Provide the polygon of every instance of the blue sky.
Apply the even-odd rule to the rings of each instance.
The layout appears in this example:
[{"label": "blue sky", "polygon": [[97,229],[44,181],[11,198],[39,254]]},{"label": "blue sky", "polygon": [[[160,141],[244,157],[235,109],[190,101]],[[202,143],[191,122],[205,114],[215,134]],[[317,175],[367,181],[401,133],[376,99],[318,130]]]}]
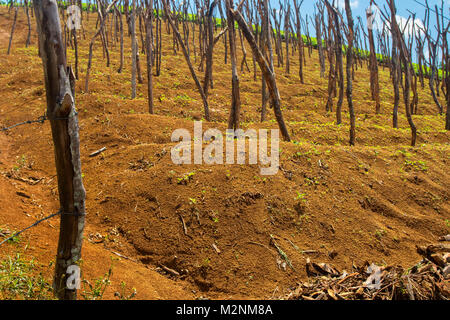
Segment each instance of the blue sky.
[{"label": "blue sky", "polygon": [[[415,25],[422,27],[423,27],[422,21],[425,16],[425,7],[412,0],[395,0],[397,8],[397,20],[401,26],[405,26],[411,14],[411,12],[416,14],[416,20],[414,25],[410,19],[408,26],[405,30],[406,34]],[[355,23],[357,23],[357,17],[360,16],[365,26],[366,26],[366,10],[370,4],[370,0],[350,0]],[[314,14],[314,7],[321,0],[304,0],[301,10],[301,13],[304,19],[307,14],[310,15]],[[448,23],[450,16],[450,0],[444,0],[444,23]],[[375,24],[375,29],[382,30],[381,16],[378,12]],[[442,0],[428,0],[429,6],[433,8],[436,4],[441,9]],[[271,7],[277,9],[279,8],[279,0],[269,0]],[[376,0],[375,2],[384,10],[385,5],[387,8],[386,0]],[[344,0],[335,0],[340,9],[345,9],[345,4]],[[434,28],[436,21],[434,12],[431,17],[430,25]],[[310,32],[313,37],[315,35],[315,31],[310,24]],[[425,48],[424,53],[426,58],[428,55],[428,49]],[[291,10],[293,10],[293,0],[287,0],[291,2]],[[424,4],[426,0],[416,0],[420,3]],[[414,60],[416,55],[413,51],[413,58]],[[432,35],[435,36],[437,32],[433,32]],[[281,0],[283,4],[286,0]],[[333,0],[329,0],[331,4]],[[416,30],[420,30],[418,27]]]},{"label": "blue sky", "polygon": [[[395,0],[398,11],[398,14],[405,17],[409,16],[408,10],[417,13],[418,16],[422,17],[424,16],[425,8],[421,6],[412,0]],[[370,5],[370,0],[350,0],[354,16],[358,16],[365,17],[365,9]],[[302,7],[306,12],[310,13],[314,11],[314,7],[318,0],[305,0]],[[437,4],[440,8],[441,0],[429,0],[429,5],[435,7],[433,6]],[[269,0],[271,4],[274,8],[278,6],[279,1]],[[376,3],[381,6],[383,6],[386,4],[386,0],[377,0]],[[450,2],[449,0],[445,0],[444,4],[447,9],[447,14],[449,14],[448,10]],[[338,5],[344,9],[344,0],[338,0]],[[417,0],[422,3],[426,2],[423,0]],[[331,4],[333,0],[329,0]]]},{"label": "blue sky", "polygon": [[[397,11],[398,19],[400,20],[404,19],[406,21],[411,14],[409,11],[416,13],[416,18],[421,20],[424,19],[425,8],[417,3],[413,0],[396,0]],[[370,0],[350,0],[354,18],[358,16],[362,17],[364,22],[366,21],[366,15],[365,10],[370,6]],[[310,15],[314,13],[314,7],[320,0],[305,0],[302,6],[302,16]],[[450,18],[450,14],[449,10],[450,6],[450,0],[444,0],[444,12],[447,17]],[[428,2],[431,8],[438,4],[439,9],[441,6],[441,0],[429,0]],[[279,0],[268,0],[273,8],[279,8]],[[376,3],[381,7],[386,6],[386,0],[376,0]],[[340,8],[345,8],[344,4],[344,0],[335,0]],[[424,4],[426,0],[416,0],[419,2]],[[436,19],[432,19],[433,24]],[[329,0],[331,4],[333,0]],[[283,3],[286,0],[282,0]]]}]

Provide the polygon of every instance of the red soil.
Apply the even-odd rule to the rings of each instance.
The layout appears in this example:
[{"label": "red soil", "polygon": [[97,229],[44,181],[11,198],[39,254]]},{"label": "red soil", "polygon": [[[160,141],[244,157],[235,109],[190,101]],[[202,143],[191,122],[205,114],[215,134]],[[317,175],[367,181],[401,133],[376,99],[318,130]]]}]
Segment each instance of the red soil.
[{"label": "red soil", "polygon": [[[171,133],[178,128],[193,129],[193,120],[202,118],[202,104],[181,53],[173,55],[171,37],[164,32],[162,76],[155,78],[155,115],[147,115],[146,84],[138,85],[138,99],[130,100],[129,38],[126,38],[125,72],[118,74],[118,45],[111,50],[112,66],[106,69],[99,41],[96,48],[89,93],[83,92],[88,43],[94,31],[95,20],[92,14],[85,40],[81,40],[80,79],[77,84],[77,107],[79,112],[82,161],[87,198],[88,215],[83,252],[83,277],[93,279],[103,275],[111,264],[110,256],[115,258],[112,283],[105,296],[110,299],[123,281],[138,291],[137,299],[192,299],[200,296],[212,298],[265,298],[278,297],[307,277],[304,266],[307,257],[345,269],[364,261],[408,266],[420,259],[414,245],[431,243],[449,231],[449,133],[444,130],[444,117],[436,115],[436,108],[427,90],[420,90],[419,115],[413,116],[420,131],[418,148],[409,147],[410,134],[405,116],[400,114],[400,130],[391,129],[392,91],[388,71],[381,73],[383,115],[374,115],[375,105],[370,99],[367,68],[359,69],[355,80],[355,106],[357,114],[357,147],[348,148],[348,115],[344,113],[345,123],[339,127],[334,124],[334,115],[325,112],[327,79],[320,79],[316,53],[307,61],[305,86],[298,82],[296,55],[291,63],[291,75],[286,75],[281,67],[276,70],[286,119],[295,143],[280,143],[282,171],[272,177],[259,176],[259,166],[175,166],[170,159]],[[19,127],[0,135],[0,226],[18,230],[57,210],[58,200],[50,128],[46,123]],[[45,113],[45,97],[41,62],[37,54],[35,33],[30,48],[25,49],[26,19],[21,11],[11,56],[6,55],[8,37],[0,37],[0,84],[1,88],[0,127],[35,118]],[[230,103],[230,66],[223,63],[224,46],[221,41],[215,53],[214,68],[215,87],[209,95],[213,121],[202,126],[225,129]],[[55,259],[59,223],[55,219],[26,232],[27,252],[44,265]],[[276,128],[272,113],[268,122],[258,124],[261,80],[253,82],[253,73],[240,74],[243,128]],[[0,34],[9,32],[13,17],[0,7]],[[294,269],[280,267],[281,256],[271,243],[271,235],[291,261]],[[2,257],[17,250],[17,244],[0,247]],[[103,147],[109,148],[101,156],[89,158],[90,153]],[[34,186],[16,179],[44,179]],[[181,276],[175,276],[161,270],[161,265],[177,271]],[[187,184],[178,184],[178,179],[193,173]],[[69,62],[73,63],[73,52],[68,48]],[[141,55],[142,70],[146,58]],[[130,259],[119,258],[113,251]],[[181,219],[186,224],[186,236]]]}]

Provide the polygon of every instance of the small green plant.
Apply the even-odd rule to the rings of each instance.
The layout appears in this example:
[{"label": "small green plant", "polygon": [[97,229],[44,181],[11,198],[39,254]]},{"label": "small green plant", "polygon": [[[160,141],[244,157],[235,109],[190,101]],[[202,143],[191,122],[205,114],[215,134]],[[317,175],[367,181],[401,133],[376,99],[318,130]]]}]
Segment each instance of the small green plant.
[{"label": "small green plant", "polygon": [[265,178],[258,176],[254,176],[254,179],[258,181],[264,183],[262,184],[266,184],[268,180],[268,178],[264,177]]},{"label": "small green plant", "polygon": [[405,160],[405,162],[403,168],[404,171],[412,171],[410,170],[421,171],[425,172],[429,169],[424,161],[415,161]]},{"label": "small green plant", "polygon": [[27,165],[27,160],[25,155],[21,155],[17,160],[16,162],[17,164],[13,167],[14,171],[19,171]]},{"label": "small green plant", "polygon": [[33,258],[29,261],[23,258],[19,252],[14,256],[8,256],[0,262],[0,299],[7,300],[47,300],[54,299],[50,282],[45,279],[41,273],[37,274],[35,271],[37,266]]},{"label": "small green plant", "polygon": [[181,94],[183,95],[177,95],[174,99],[174,101],[184,106],[188,105],[193,99],[187,95],[185,94]]},{"label": "small green plant", "polygon": [[387,232],[386,231],[382,229],[378,229],[377,231],[376,229],[375,236],[378,240],[380,240],[385,236]]},{"label": "small green plant", "polygon": [[8,240],[8,243],[13,244],[18,244],[21,240],[19,235],[15,236],[12,237],[12,238]]},{"label": "small green plant", "polygon": [[306,195],[307,197],[306,193],[301,193],[297,191],[297,197],[296,195],[295,200],[303,202],[304,202],[308,201],[306,199]]},{"label": "small green plant", "polygon": [[396,151],[393,155],[393,156],[397,157],[395,156],[401,155],[406,158],[411,158],[412,156],[412,154],[405,149],[400,149]]},{"label": "small green plant", "polygon": [[121,300],[130,300],[134,298],[137,294],[137,290],[134,288],[132,288],[132,292],[130,294],[126,294],[126,283],[122,281],[121,284],[121,292],[115,292],[115,294],[114,295]]},{"label": "small green plant", "polygon": [[211,220],[215,223],[218,223],[219,221],[219,212],[217,210],[213,210],[215,211],[212,211],[210,216]]},{"label": "small green plant", "polygon": [[[20,236],[21,235],[15,235],[16,232],[15,231],[11,231],[5,228],[0,227],[0,236],[7,238],[11,236],[13,237],[7,241],[8,243],[12,244],[16,244],[20,242],[21,241]],[[13,235],[15,236],[12,236]]]},{"label": "small green plant", "polygon": [[205,258],[203,262],[203,265],[204,267],[208,267],[210,265],[211,261],[209,258]]},{"label": "small green plant", "polygon": [[84,290],[81,294],[84,299],[87,300],[101,300],[103,297],[104,293],[109,285],[111,284],[110,278],[112,274],[112,267],[110,267],[108,271],[104,276],[99,278],[95,280],[94,284],[91,284],[88,280],[84,279],[82,281],[84,284],[88,286],[88,291]]},{"label": "small green plant", "polygon": [[177,179],[177,183],[181,185],[187,185],[189,181],[191,181],[193,178],[195,174],[195,171],[192,171]]},{"label": "small green plant", "polygon": [[311,186],[315,186],[319,185],[319,182],[317,178],[313,177],[311,178],[305,178],[305,181],[306,185]]},{"label": "small green plant", "polygon": [[163,94],[162,93],[159,97],[159,101],[162,102],[166,100],[166,96]]},{"label": "small green plant", "polygon": [[176,90],[177,89],[180,87],[181,83],[179,81],[175,81],[173,84],[173,86]]},{"label": "small green plant", "polygon": [[293,155],[293,158],[297,160],[302,159],[300,158],[305,157],[309,159],[309,156],[312,155],[312,151],[307,151],[309,152],[301,153],[303,152],[298,152]]}]

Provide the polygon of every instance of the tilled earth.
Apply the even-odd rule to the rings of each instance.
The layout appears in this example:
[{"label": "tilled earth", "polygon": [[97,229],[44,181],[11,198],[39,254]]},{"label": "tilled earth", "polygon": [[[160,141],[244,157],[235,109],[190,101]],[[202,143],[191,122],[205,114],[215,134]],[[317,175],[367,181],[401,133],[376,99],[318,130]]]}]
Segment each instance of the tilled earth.
[{"label": "tilled earth", "polygon": [[[293,55],[290,76],[281,67],[276,69],[284,114],[294,142],[280,142],[280,171],[275,176],[261,176],[259,165],[175,165],[171,160],[171,134],[175,129],[186,128],[192,133],[194,120],[201,120],[203,107],[181,52],[174,54],[170,35],[163,30],[164,37],[161,76],[154,78],[155,116],[147,113],[146,82],[138,84],[138,99],[130,100],[130,38],[125,38],[125,70],[117,74],[119,54],[117,42],[110,47],[111,66],[107,69],[100,42],[96,43],[89,92],[83,92],[89,42],[95,30],[95,16],[91,13],[85,39],[80,39],[80,78],[76,85],[84,181],[87,192],[88,219],[83,255],[84,275],[90,279],[100,277],[114,264],[112,286],[105,294],[111,298],[122,282],[137,289],[137,298],[147,299],[240,298],[272,298],[289,294],[308,278],[306,264],[307,258],[349,270],[354,263],[365,261],[408,268],[421,259],[415,246],[430,244],[449,232],[450,207],[449,200],[449,133],[444,130],[444,117],[438,114],[427,89],[419,91],[419,113],[413,117],[420,131],[417,148],[409,148],[410,134],[403,107],[400,112],[400,129],[391,129],[392,89],[388,71],[381,68],[382,114],[377,116],[370,97],[367,65],[356,71],[354,95],[357,115],[357,146],[348,148],[348,114],[344,113],[344,124],[335,126],[335,114],[325,112],[327,79],[320,79],[316,51],[307,61],[304,86],[298,81],[298,56]],[[22,126],[0,134],[0,203],[4,212],[0,218],[0,226],[16,231],[57,210],[58,198],[50,126],[46,123]],[[34,30],[31,47],[25,48],[26,17],[20,12],[11,55],[5,55],[13,16],[0,7],[0,127],[40,117],[46,109],[42,69]],[[209,99],[213,122],[203,122],[203,129],[214,128],[225,130],[230,105],[231,66],[224,63],[224,45],[219,41],[214,57],[214,86]],[[242,128],[277,128],[273,115],[265,123],[259,124],[261,74],[253,81],[253,71],[240,74]],[[54,259],[59,224],[52,220],[27,233],[28,251],[45,266]],[[10,245],[0,249],[1,256],[12,253],[18,247]],[[73,64],[73,50],[68,46],[68,61]],[[104,147],[106,151],[95,157],[88,155]],[[145,54],[140,55],[145,80]],[[239,61],[243,58],[239,47]]]}]

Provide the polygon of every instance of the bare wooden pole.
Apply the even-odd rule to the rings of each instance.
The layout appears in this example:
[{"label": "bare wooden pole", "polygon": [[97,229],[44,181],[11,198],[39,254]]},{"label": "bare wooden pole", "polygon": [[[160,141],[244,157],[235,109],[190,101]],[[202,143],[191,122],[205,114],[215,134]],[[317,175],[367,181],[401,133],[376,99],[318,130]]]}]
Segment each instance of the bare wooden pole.
[{"label": "bare wooden pole", "polygon": [[[261,18],[261,24],[260,47],[263,55],[268,62],[271,70],[273,73],[273,52],[271,42],[270,21],[268,0],[259,0],[258,4]],[[267,102],[269,98],[266,90],[267,86],[264,76],[261,80],[262,93],[261,98],[262,98],[261,115],[261,122],[266,121],[267,109]],[[253,58],[256,64],[257,61],[254,53],[252,53]]]},{"label": "bare wooden pole", "polygon": [[[376,102],[376,114],[379,114],[381,112],[381,108],[379,90],[379,80],[378,67],[378,63],[376,55],[375,44],[373,32],[373,25],[368,24],[368,34],[370,49],[369,67],[370,69],[370,82],[372,99]],[[372,21],[374,13],[372,9],[373,0],[371,0],[370,6],[366,13],[368,21]]]},{"label": "bare wooden pole", "polygon": [[135,0],[133,0],[132,3],[132,12],[130,16],[131,39],[132,59],[131,80],[131,99],[135,99],[136,97],[136,87],[137,67],[137,58],[138,50],[137,52],[136,34],[135,29],[136,31],[136,25],[135,21],[136,15],[136,9]]},{"label": "bare wooden pole", "polygon": [[323,46],[322,35],[321,21],[323,18],[323,10],[318,4],[317,7],[319,11],[319,13],[315,15],[315,20],[314,24],[316,29],[316,33],[318,50],[319,57],[320,71],[320,77],[323,78],[325,77],[325,72],[326,70]]},{"label": "bare wooden pole", "polygon": [[31,34],[31,22],[29,10],[29,4],[28,0],[24,0],[25,12],[26,12],[27,20],[28,31],[27,36],[26,42],[25,46],[27,47],[29,46],[31,41],[30,42]]},{"label": "bare wooden pole", "polygon": [[[412,73],[411,62],[411,55],[405,43],[403,36],[403,32],[401,31],[397,21],[396,15],[397,13],[395,4],[394,0],[386,0],[390,10],[391,18],[391,30],[392,34],[396,39],[396,43],[398,50],[400,54],[400,60],[405,70],[403,92],[406,114],[407,119],[411,129],[411,145],[414,146],[416,145],[417,137],[417,129],[414,122],[411,114],[410,101],[410,94]],[[386,20],[387,20],[386,14],[384,15]]]},{"label": "bare wooden pole", "polygon": [[116,5],[114,7],[117,15],[119,24],[120,42],[120,64],[118,69],[117,72],[120,73],[122,72],[124,63],[124,38],[123,21],[122,14],[120,10],[118,9]]},{"label": "bare wooden pole", "polygon": [[400,100],[400,92],[399,85],[401,74],[401,69],[398,51],[398,47],[396,43],[397,39],[396,37],[393,37],[392,58],[392,79],[394,90],[394,97],[393,120],[393,128],[398,129],[398,112]]},{"label": "bare wooden pole", "polygon": [[446,130],[450,130],[450,56],[448,51],[448,47],[447,46],[446,61],[446,69],[447,67],[446,76],[446,100],[447,105],[446,116],[446,124],[445,128]]},{"label": "bare wooden pole", "polygon": [[206,63],[205,76],[203,85],[203,89],[206,97],[208,94],[208,90],[212,83],[212,78],[213,56],[214,41],[213,18],[213,12],[216,5],[216,0],[213,0],[208,10],[206,17],[206,23],[207,29],[205,30],[207,34],[208,38],[206,54]]},{"label": "bare wooden pole", "polygon": [[329,14],[333,15],[335,37],[336,41],[335,45],[336,59],[336,70],[338,74],[339,94],[336,110],[336,121],[338,125],[342,123],[342,107],[344,95],[344,82],[343,61],[342,38],[338,13],[336,9],[332,6],[330,4],[328,0],[325,0],[325,3],[328,9]]},{"label": "bare wooden pole", "polygon": [[68,289],[66,285],[66,276],[67,268],[78,263],[81,257],[81,251],[85,219],[85,191],[82,180],[80,154],[79,130],[74,95],[74,76],[71,68],[66,66],[66,59],[61,32],[61,27],[56,0],[33,0],[34,7],[40,44],[40,50],[44,70],[47,101],[47,115],[50,121],[53,140],[60,201],[60,209],[61,215],[60,230],[53,285],[57,298],[71,300],[76,299],[77,291]]},{"label": "bare wooden pole", "polygon": [[89,54],[85,80],[85,92],[87,93],[89,90],[89,77],[92,64],[93,50],[96,38],[101,34],[105,24],[107,15],[111,9],[116,3],[119,0],[113,0],[108,6],[104,12],[104,14],[101,12],[103,11],[102,4],[102,0],[97,0],[97,5],[98,17],[100,20],[100,25],[97,31],[91,40],[89,47]]},{"label": "bare wooden pole", "polygon": [[279,93],[277,85],[274,74],[270,67],[270,66],[259,49],[255,40],[252,32],[239,11],[235,11],[231,8],[230,11],[241,29],[251,48],[259,65],[267,84],[270,95],[272,102],[275,115],[279,128],[285,141],[290,141],[290,136],[283,117],[281,107],[281,102]]},{"label": "bare wooden pole", "polygon": [[328,95],[326,107],[326,112],[333,112],[333,102],[334,94],[336,90],[336,80],[335,57],[336,59],[335,51],[335,47],[333,39],[333,21],[332,14],[328,8],[328,19],[327,42],[327,47],[328,57],[330,68],[329,66],[328,87]]},{"label": "bare wooden pole", "polygon": [[235,23],[234,18],[231,11],[233,6],[233,0],[226,0],[226,14],[227,18],[229,39],[230,53],[230,57],[232,72],[232,100],[229,117],[228,124],[228,129],[235,129],[235,130],[239,128],[239,122],[241,103],[240,99],[239,78],[237,68],[237,59],[236,38],[236,34]]},{"label": "bare wooden pole", "polygon": [[284,28],[285,43],[286,53],[286,59],[285,70],[286,74],[290,74],[290,66],[289,53],[290,33],[290,15],[291,7],[289,3],[288,3],[284,5],[287,6],[287,7],[285,15]]},{"label": "bare wooden pole", "polygon": [[167,0],[162,0],[162,2],[167,19],[175,35],[178,42],[179,42],[183,52],[183,54],[187,63],[192,76],[194,80],[198,90],[202,98],[204,106],[205,119],[210,122],[209,108],[206,95],[205,95],[202,87],[193,67],[185,46],[181,36],[178,30],[173,21],[168,5]]},{"label": "bare wooden pole", "polygon": [[15,10],[14,18],[12,27],[10,35],[8,47],[7,51],[7,55],[9,55],[12,44],[13,37],[16,25],[17,18],[18,12],[18,7],[16,7]]},{"label": "bare wooden pole", "polygon": [[301,0],[299,4],[297,1],[298,0],[294,0],[294,4],[296,15],[296,26],[298,42],[299,58],[299,73],[300,81],[303,85],[304,83],[303,69],[304,59],[304,46],[303,37],[301,33],[301,19],[300,10],[304,0]]},{"label": "bare wooden pole", "polygon": [[355,115],[353,103],[353,88],[351,70],[353,63],[354,34],[354,23],[350,4],[350,0],[345,0],[345,8],[347,19],[348,26],[347,37],[348,42],[347,55],[346,75],[347,81],[347,88],[346,92],[349,111],[350,117],[350,140],[349,142],[351,146],[355,146],[356,134]]},{"label": "bare wooden pole", "polygon": [[152,48],[153,34],[153,14],[154,16],[153,7],[153,0],[149,0],[147,5],[147,9],[145,15],[146,42],[145,40],[147,59],[147,69],[148,91],[148,99],[149,113],[152,114],[154,113],[153,107],[153,76],[152,72],[153,62],[153,52]]}]

